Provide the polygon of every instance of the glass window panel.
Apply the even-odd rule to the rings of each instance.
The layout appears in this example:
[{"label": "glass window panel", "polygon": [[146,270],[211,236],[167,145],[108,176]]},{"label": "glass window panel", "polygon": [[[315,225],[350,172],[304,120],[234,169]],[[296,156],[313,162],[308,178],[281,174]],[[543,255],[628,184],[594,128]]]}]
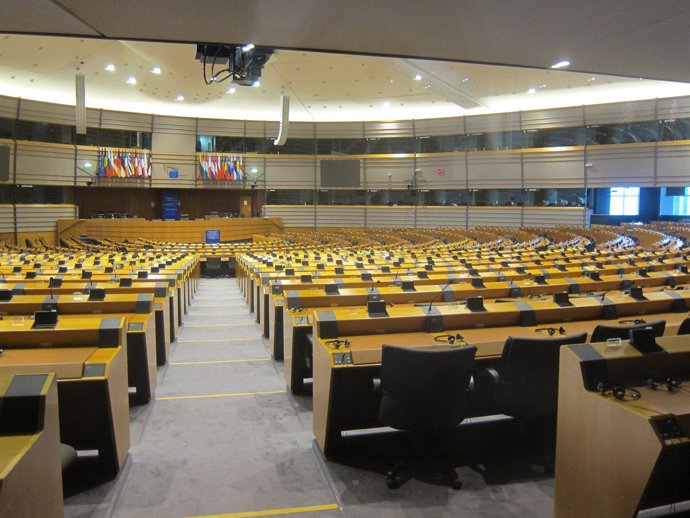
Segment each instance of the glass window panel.
[{"label": "glass window panel", "polygon": [[610,189],[609,215],[639,215],[639,205],[640,187],[614,187]]},{"label": "glass window panel", "polygon": [[291,190],[287,189],[283,190],[268,189],[266,192],[266,204],[271,205],[314,205],[314,191],[305,189],[297,190]]},{"label": "glass window panel", "polygon": [[376,138],[368,139],[368,154],[408,154],[418,152],[418,147],[419,143],[417,139],[410,137],[405,137],[401,138]]},{"label": "glass window panel", "polygon": [[74,144],[75,126],[20,120],[15,120],[15,139],[20,140],[35,141],[68,144]]},{"label": "glass window panel", "polygon": [[15,122],[14,119],[0,118],[0,138],[10,139],[13,138]]},{"label": "glass window panel", "polygon": [[459,152],[464,151],[465,142],[462,135],[449,135],[446,136],[419,137],[419,148],[421,153],[428,153]]},{"label": "glass window panel", "polygon": [[324,155],[357,155],[366,153],[367,145],[367,141],[364,139],[317,139],[317,154]]},{"label": "glass window panel", "polygon": [[665,141],[686,140],[690,140],[690,118],[683,118],[681,119],[671,119],[659,121],[659,128],[660,140]]},{"label": "glass window panel", "polygon": [[585,128],[581,127],[567,127],[565,128],[551,128],[532,130],[527,130],[523,132],[523,144],[524,148],[539,148],[569,146],[580,146],[585,144]]},{"label": "glass window panel", "polygon": [[324,189],[318,190],[318,204],[323,205],[364,205],[366,202],[366,192],[362,190]]}]

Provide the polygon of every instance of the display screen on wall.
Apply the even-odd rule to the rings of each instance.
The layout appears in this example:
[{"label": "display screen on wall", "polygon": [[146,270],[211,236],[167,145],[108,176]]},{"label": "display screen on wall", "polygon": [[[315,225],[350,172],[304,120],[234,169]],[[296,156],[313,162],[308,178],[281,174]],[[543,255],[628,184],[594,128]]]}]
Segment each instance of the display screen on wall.
[{"label": "display screen on wall", "polygon": [[320,182],[321,187],[331,188],[340,187],[346,187],[353,188],[360,187],[360,161],[353,159],[326,159],[320,161],[320,169],[321,173]]}]

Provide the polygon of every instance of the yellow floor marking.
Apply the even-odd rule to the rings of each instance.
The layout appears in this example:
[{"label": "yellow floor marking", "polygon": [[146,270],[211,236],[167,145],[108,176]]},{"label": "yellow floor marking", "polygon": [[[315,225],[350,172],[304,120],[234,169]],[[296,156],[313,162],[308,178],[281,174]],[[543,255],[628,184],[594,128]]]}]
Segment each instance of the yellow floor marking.
[{"label": "yellow floor marking", "polygon": [[189,517],[187,518],[248,518],[283,515],[322,511],[335,510],[339,510],[339,505],[334,503],[335,504],[330,504],[310,506],[278,509],[270,509],[259,511],[255,511],[234,513],[210,515],[203,516]]},{"label": "yellow floor marking", "polygon": [[168,396],[156,397],[156,400],[160,401],[173,400],[200,399],[209,398],[236,397],[258,395],[269,395],[282,394],[286,393],[286,390],[277,390],[273,391],[265,391],[249,392],[235,393],[213,394],[198,395],[178,396]]},{"label": "yellow floor marking", "polygon": [[257,358],[255,359],[244,359],[226,360],[204,361],[175,362],[168,363],[170,365],[189,365],[212,364],[234,363],[251,362],[270,361],[270,358]]}]

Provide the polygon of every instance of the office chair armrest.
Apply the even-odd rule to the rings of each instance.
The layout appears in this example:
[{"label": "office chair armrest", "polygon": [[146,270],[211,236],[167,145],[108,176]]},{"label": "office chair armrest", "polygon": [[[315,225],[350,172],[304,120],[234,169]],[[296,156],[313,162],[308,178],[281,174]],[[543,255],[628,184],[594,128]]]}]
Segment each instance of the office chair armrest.
[{"label": "office chair armrest", "polygon": [[500,392],[500,376],[497,370],[491,367],[477,366],[473,375],[474,385],[474,393],[473,398],[483,413],[489,414],[497,411]]}]

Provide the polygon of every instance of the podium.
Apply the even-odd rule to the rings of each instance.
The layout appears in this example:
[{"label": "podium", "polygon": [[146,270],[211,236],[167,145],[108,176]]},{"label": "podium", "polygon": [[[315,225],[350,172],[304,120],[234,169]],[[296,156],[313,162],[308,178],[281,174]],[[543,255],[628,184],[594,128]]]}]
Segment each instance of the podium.
[{"label": "podium", "polygon": [[[633,518],[642,510],[662,511],[666,507],[690,500],[690,384],[674,389],[663,382],[668,379],[683,381],[690,380],[690,336],[670,336],[655,339],[662,351],[644,354],[627,341],[616,347],[601,343],[566,346],[561,349],[558,413],[555,496],[555,518]],[[650,386],[649,379],[663,380],[655,390]]]}]

